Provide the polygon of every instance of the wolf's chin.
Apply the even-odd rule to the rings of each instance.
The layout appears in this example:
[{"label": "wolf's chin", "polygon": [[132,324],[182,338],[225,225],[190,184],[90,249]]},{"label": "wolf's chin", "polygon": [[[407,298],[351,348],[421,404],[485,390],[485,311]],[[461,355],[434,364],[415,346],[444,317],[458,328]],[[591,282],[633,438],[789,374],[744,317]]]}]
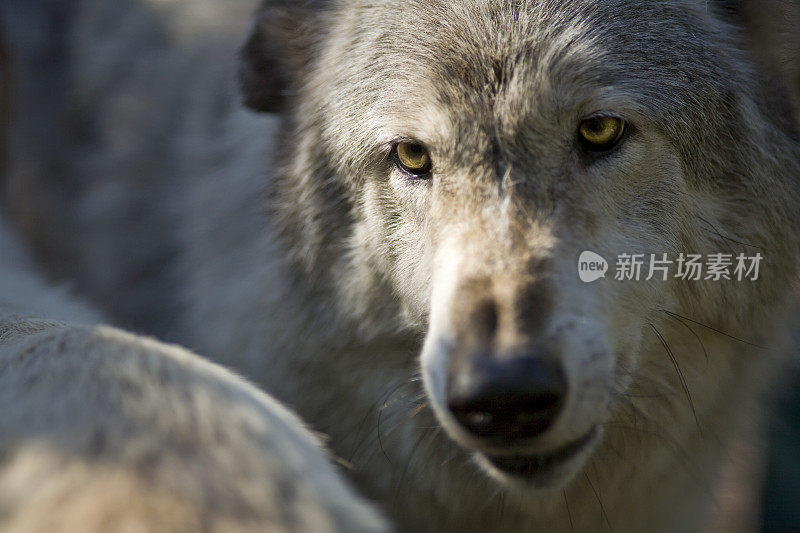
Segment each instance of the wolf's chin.
[{"label": "wolf's chin", "polygon": [[504,485],[526,492],[560,490],[570,483],[581,470],[594,451],[602,437],[602,428],[596,425],[580,438],[548,453],[541,453],[533,455],[490,455],[479,452],[474,456],[478,464],[486,473]]}]

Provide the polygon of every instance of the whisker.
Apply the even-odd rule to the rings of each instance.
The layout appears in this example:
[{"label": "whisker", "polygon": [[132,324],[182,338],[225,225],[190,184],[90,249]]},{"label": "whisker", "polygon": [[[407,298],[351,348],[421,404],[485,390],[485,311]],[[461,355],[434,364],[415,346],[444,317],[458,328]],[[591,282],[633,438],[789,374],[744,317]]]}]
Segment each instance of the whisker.
[{"label": "whisker", "polygon": [[381,451],[386,459],[390,464],[390,465],[394,466],[385,449],[383,443],[381,428],[381,420],[383,412],[382,410],[378,412],[377,425],[377,436],[379,447]]},{"label": "whisker", "polygon": [[[385,403],[378,409],[382,411],[399,403],[402,403],[409,407],[416,407],[426,398],[426,394],[423,392],[414,397],[415,398],[408,399],[407,396],[402,396],[393,400]],[[422,403],[428,403],[426,401]]]},{"label": "whisker", "polygon": [[704,354],[705,359],[706,363],[706,369],[708,368],[709,360],[709,356],[707,351],[702,340],[698,334],[681,318],[677,316],[667,313],[670,318],[677,321],[681,324],[696,338],[699,343]]},{"label": "whisker", "polygon": [[[411,378],[398,384],[390,389],[387,393],[379,397],[379,398],[366,413],[360,424],[357,427],[356,431],[360,432],[371,416],[377,412],[378,416],[376,426],[379,445],[385,456],[387,454],[383,448],[381,432],[382,415],[385,409],[392,405],[407,398],[408,394],[402,396],[396,399],[390,400],[401,388],[411,385],[416,386],[421,377],[417,371]],[[350,455],[349,461],[353,462],[355,457],[362,447],[369,439],[371,435],[367,432]],[[416,405],[415,402],[409,405]]]},{"label": "whisker", "polygon": [[[386,437],[391,436],[394,432],[412,419],[421,413],[428,407],[428,403],[426,402],[407,412],[400,411],[392,414],[394,416],[401,414],[406,414],[403,418],[393,425],[387,430],[382,433]],[[428,427],[422,426],[416,426],[415,429],[429,430],[438,428],[440,426],[432,426]]]},{"label": "whisker", "polygon": [[562,492],[569,522],[572,533],[575,533],[575,528],[572,515],[569,504],[566,490],[563,490]]},{"label": "whisker", "polygon": [[663,309],[661,311],[671,316],[678,317],[682,319],[690,322],[715,332],[731,339],[759,349],[767,349],[764,347],[740,338],[724,332],[711,326],[704,324],[700,322],[674,312]]},{"label": "whisker", "polygon": [[584,470],[584,477],[589,485],[597,500],[601,510],[601,516],[603,521],[608,524],[609,528],[613,533],[613,527],[609,519],[604,506],[603,502],[594,486],[589,477],[587,472]]},{"label": "whisker", "polygon": [[699,422],[694,404],[689,389],[688,384],[675,356],[665,339],[653,323],[650,324],[666,351],[675,369],[682,387],[685,393],[690,407],[696,422],[698,430],[702,435],[702,429]]},{"label": "whisker", "polygon": [[[356,435],[360,434],[371,416],[373,416],[376,411],[380,412],[384,408],[386,403],[390,397],[398,391],[402,387],[411,384],[409,379],[409,381],[402,382],[390,389],[387,393],[380,396],[371,406],[366,412],[361,422],[354,427],[351,431],[351,433]],[[369,438],[371,436],[367,433],[355,447],[348,460],[349,462],[353,462],[357,454]],[[378,407],[382,405],[384,407]]]},{"label": "whisker", "polygon": [[713,229],[714,233],[723,239],[730,242],[759,250],[765,250],[764,247],[752,245],[747,243],[735,240],[722,234],[716,226],[709,221],[703,217],[698,215],[697,218],[707,224]]},{"label": "whisker", "polygon": [[[628,377],[632,379],[629,388],[622,388],[612,391],[616,398],[666,398],[677,394],[671,386],[672,391],[667,392],[644,392],[650,389],[658,391],[664,383],[660,381],[639,373],[633,372],[625,368],[623,365],[619,364],[619,371],[617,373],[619,377]],[[644,388],[648,383],[651,387]]]},{"label": "whisker", "polygon": [[[602,502],[603,498],[602,489],[602,483],[599,477],[599,473],[597,467],[595,459],[592,459],[591,464],[597,484],[597,494]],[[609,524],[610,529],[613,533],[613,528],[607,515],[605,516],[606,520]]]},{"label": "whisker", "polygon": [[694,417],[694,421],[697,426],[697,430],[702,436],[703,430],[700,426],[700,421],[697,417],[697,411],[694,406],[694,400],[692,400],[692,395],[689,391],[689,385],[686,380],[686,376],[683,375],[683,371],[678,363],[678,360],[664,337],[652,322],[650,326],[656,334],[667,352],[678,376],[678,380],[681,382],[681,386],[686,394],[686,398],[688,401]]}]

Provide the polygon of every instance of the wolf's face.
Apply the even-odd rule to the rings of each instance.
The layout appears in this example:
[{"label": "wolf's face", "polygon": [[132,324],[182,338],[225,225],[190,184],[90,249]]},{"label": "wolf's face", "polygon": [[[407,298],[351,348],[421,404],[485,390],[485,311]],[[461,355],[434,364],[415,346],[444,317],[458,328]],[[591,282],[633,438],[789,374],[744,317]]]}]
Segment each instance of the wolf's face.
[{"label": "wolf's face", "polygon": [[[627,282],[613,280],[614,260],[621,254],[677,254],[713,251],[719,232],[755,241],[762,239],[760,221],[743,227],[724,217],[732,209],[749,209],[759,218],[762,208],[751,200],[751,170],[737,167],[742,152],[766,140],[747,114],[755,112],[740,89],[748,82],[735,49],[723,36],[727,28],[706,11],[705,2],[614,1],[524,2],[493,0],[452,2],[420,1],[341,2],[316,14],[326,24],[325,39],[294,48],[315,51],[310,67],[285,67],[301,70],[292,120],[298,134],[288,151],[288,177],[318,192],[304,208],[305,237],[333,234],[344,253],[333,273],[341,301],[359,321],[371,322],[388,307],[364,302],[393,301],[392,317],[426,335],[421,358],[425,388],[437,417],[451,438],[474,454],[479,464],[501,482],[544,488],[559,488],[579,471],[603,435],[605,422],[614,414],[615,398],[636,380],[645,335],[653,336],[664,310],[689,305],[698,312],[719,305],[727,288],[703,284],[694,290],[660,278]],[[607,278],[585,284],[578,276],[578,259],[583,251],[594,251],[612,263]],[[254,38],[249,51],[264,44]]]}]

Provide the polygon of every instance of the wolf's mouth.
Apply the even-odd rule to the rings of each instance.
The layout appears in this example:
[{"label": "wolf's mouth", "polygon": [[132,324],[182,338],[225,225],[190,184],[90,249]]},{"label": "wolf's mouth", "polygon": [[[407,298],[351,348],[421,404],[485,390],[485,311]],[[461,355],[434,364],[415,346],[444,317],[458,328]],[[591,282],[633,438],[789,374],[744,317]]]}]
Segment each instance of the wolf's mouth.
[{"label": "wolf's mouth", "polygon": [[485,455],[486,459],[499,471],[510,476],[527,481],[537,480],[554,473],[555,469],[579,455],[595,438],[597,434],[597,428],[594,427],[582,437],[553,452],[547,454],[527,455]]}]

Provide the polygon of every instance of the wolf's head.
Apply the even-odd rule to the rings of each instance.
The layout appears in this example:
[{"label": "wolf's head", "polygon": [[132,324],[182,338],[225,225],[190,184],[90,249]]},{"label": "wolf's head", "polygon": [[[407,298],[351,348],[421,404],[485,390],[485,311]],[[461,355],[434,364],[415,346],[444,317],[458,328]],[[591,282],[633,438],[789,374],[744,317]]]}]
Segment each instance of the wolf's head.
[{"label": "wolf's head", "polygon": [[[426,334],[421,359],[426,391],[437,416],[451,438],[475,454],[483,468],[504,482],[520,481],[538,487],[561,487],[580,469],[600,439],[621,395],[638,381],[643,367],[673,368],[660,344],[662,324],[679,316],[752,338],[766,303],[780,299],[793,269],[798,231],[798,145],[785,95],[752,66],[754,54],[734,27],[736,12],[707,1],[613,0],[352,1],[266,2],[244,51],[243,86],[251,108],[285,111],[285,156],[277,208],[298,260],[332,290],[337,307],[369,335],[401,327]],[[685,281],[656,271],[650,280],[649,255],[677,261],[681,253],[766,253],[758,281]],[[606,278],[585,284],[578,275],[579,257],[588,250],[611,262]],[[640,280],[613,280],[617,257],[645,253]]]}]

